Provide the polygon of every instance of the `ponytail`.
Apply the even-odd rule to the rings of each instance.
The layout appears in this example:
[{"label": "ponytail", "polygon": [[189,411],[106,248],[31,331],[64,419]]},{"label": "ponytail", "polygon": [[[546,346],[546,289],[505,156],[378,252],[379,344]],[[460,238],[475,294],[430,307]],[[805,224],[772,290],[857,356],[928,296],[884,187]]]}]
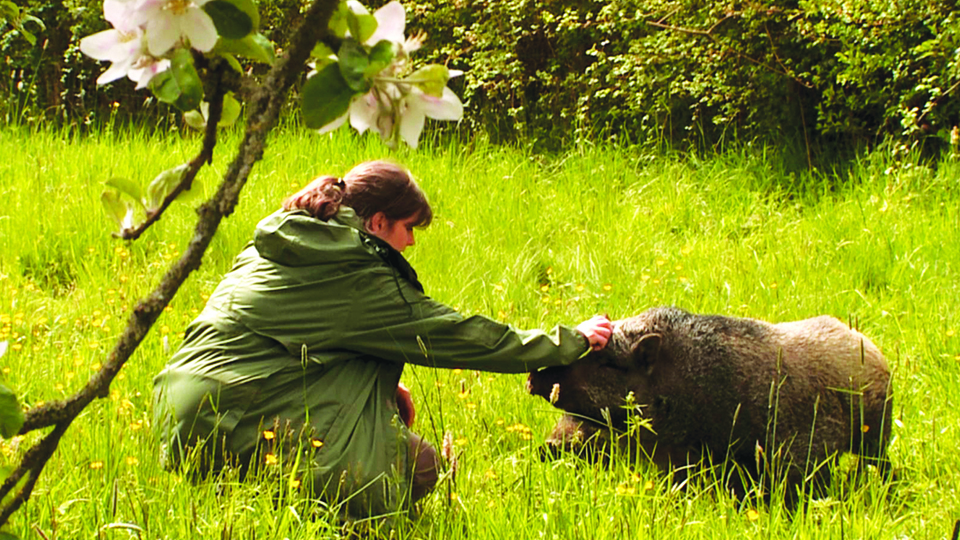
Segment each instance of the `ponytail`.
[{"label": "ponytail", "polygon": [[416,216],[414,226],[425,227],[432,221],[433,213],[426,196],[412,176],[405,168],[388,161],[379,160],[365,162],[356,166],[341,179],[331,176],[321,176],[283,202],[283,208],[288,211],[299,209],[322,221],[326,221],[336,215],[342,205],[351,207],[364,223],[381,211],[389,221],[394,221]]},{"label": "ponytail", "polygon": [[283,205],[284,210],[302,209],[313,217],[325,222],[338,213],[346,191],[346,185],[344,181],[332,176],[324,176],[314,180],[298,192],[284,200]]}]

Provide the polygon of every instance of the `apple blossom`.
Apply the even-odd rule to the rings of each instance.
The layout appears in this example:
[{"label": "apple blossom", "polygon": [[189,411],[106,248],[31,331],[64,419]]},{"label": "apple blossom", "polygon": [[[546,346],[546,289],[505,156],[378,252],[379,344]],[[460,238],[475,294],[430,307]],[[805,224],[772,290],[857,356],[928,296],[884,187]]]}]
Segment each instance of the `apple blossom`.
[{"label": "apple blossom", "polygon": [[149,52],[156,57],[166,53],[179,41],[184,38],[188,40],[191,47],[202,52],[209,52],[216,44],[218,36],[216,28],[210,16],[201,7],[209,0],[139,0],[136,11],[135,20],[144,26]]},{"label": "apple blossom", "polygon": [[103,31],[81,39],[79,44],[81,52],[93,58],[112,62],[111,66],[96,80],[98,84],[103,85],[125,76],[136,82],[138,89],[145,87],[153,76],[169,67],[169,61],[155,58],[149,55],[146,50],[143,32],[140,28],[135,27],[128,31],[123,31],[115,29]]}]

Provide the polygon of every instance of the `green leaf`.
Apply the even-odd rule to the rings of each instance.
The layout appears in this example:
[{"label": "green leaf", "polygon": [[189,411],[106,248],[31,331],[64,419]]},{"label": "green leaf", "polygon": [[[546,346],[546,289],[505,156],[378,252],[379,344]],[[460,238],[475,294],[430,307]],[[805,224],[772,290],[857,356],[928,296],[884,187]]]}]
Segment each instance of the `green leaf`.
[{"label": "green leaf", "polygon": [[374,16],[367,13],[357,13],[351,10],[347,14],[347,22],[351,35],[360,43],[367,41],[373,34],[376,30],[378,24]]},{"label": "green leaf", "polygon": [[107,214],[112,220],[116,222],[121,230],[133,227],[134,223],[134,207],[128,198],[124,198],[119,191],[112,189],[104,191],[101,195],[101,202]]},{"label": "green leaf", "polygon": [[306,81],[302,90],[301,99],[302,114],[307,127],[313,129],[320,129],[340,117],[348,110],[351,100],[356,93],[347,83],[342,74],[338,63],[331,63]]},{"label": "green leaf", "polygon": [[345,1],[339,3],[336,11],[331,16],[328,26],[331,33],[338,38],[344,38],[349,28],[347,20],[348,16],[351,12]]},{"label": "green leaf", "polygon": [[135,201],[142,203],[142,190],[138,184],[128,179],[119,177],[114,177],[105,182],[106,186],[111,187],[122,193],[127,195]]},{"label": "green leaf", "polygon": [[365,74],[369,64],[368,56],[364,48],[355,39],[349,38],[342,43],[338,54],[340,71],[344,79],[350,88],[359,93],[366,93],[370,88],[371,84]]},{"label": "green leaf", "polygon": [[413,84],[419,88],[426,94],[436,97],[442,97],[444,88],[449,80],[449,71],[447,67],[439,64],[431,64],[418,70],[405,79],[406,82]]},{"label": "green leaf", "polygon": [[396,46],[393,42],[386,40],[381,40],[370,50],[369,57],[369,64],[365,71],[365,75],[370,76],[374,76],[388,66],[394,59],[396,52]]},{"label": "green leaf", "polygon": [[213,21],[219,35],[224,38],[233,39],[241,39],[252,33],[255,29],[254,22],[248,14],[229,0],[213,0],[203,5],[202,8],[210,17]]},{"label": "green leaf", "polygon": [[317,42],[312,51],[311,52],[311,57],[319,59],[327,59],[335,54],[333,50],[329,46],[322,42]]},{"label": "green leaf", "polygon": [[4,438],[8,438],[12,437],[18,433],[23,424],[24,420],[23,412],[15,393],[2,383],[0,383],[0,435]]},{"label": "green leaf", "polygon": [[149,185],[147,189],[148,207],[150,211],[156,210],[166,198],[182,181],[188,168],[188,164],[183,164],[160,173]]},{"label": "green leaf", "polygon": [[204,131],[206,126],[206,120],[203,114],[197,110],[185,112],[183,116],[185,123],[191,128],[198,131]]},{"label": "green leaf", "polygon": [[243,69],[241,65],[234,55],[226,53],[219,55],[225,59],[230,67],[239,74],[243,74]]},{"label": "green leaf", "polygon": [[225,94],[221,118],[217,125],[220,127],[228,127],[234,124],[239,119],[242,107],[239,101],[233,97],[232,93]]},{"label": "green leaf", "polygon": [[174,52],[169,69],[155,76],[151,81],[149,86],[157,98],[162,101],[173,105],[182,111],[189,111],[197,108],[202,100],[203,94],[201,82],[194,66],[192,56],[188,49],[179,49]]},{"label": "green leaf", "polygon": [[214,51],[221,55],[232,54],[238,55],[259,62],[272,65],[276,59],[275,48],[272,42],[271,42],[261,34],[257,33],[246,36],[244,39],[235,40],[223,38],[219,39]]}]

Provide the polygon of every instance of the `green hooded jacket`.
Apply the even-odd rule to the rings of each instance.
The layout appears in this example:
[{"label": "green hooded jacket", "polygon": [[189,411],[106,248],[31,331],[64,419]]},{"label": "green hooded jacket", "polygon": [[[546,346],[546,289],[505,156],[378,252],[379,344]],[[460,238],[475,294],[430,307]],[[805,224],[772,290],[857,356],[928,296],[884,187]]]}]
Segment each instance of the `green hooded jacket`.
[{"label": "green hooded jacket", "polygon": [[204,466],[217,470],[228,459],[271,464],[277,455],[264,437],[294,437],[307,452],[298,467],[310,489],[327,500],[350,498],[350,514],[376,515],[398,510],[409,488],[410,466],[406,428],[399,419],[394,395],[405,364],[513,373],[572,363],[588,350],[587,339],[574,329],[560,325],[551,332],[518,330],[482,316],[466,317],[424,295],[411,268],[397,251],[362,230],[362,224],[352,209],[344,207],[327,223],[299,211],[278,211],[259,222],[253,241],[246,246],[198,316],[187,329],[183,344],[155,380],[155,423],[162,436],[165,466],[176,469],[190,452],[197,452]]}]

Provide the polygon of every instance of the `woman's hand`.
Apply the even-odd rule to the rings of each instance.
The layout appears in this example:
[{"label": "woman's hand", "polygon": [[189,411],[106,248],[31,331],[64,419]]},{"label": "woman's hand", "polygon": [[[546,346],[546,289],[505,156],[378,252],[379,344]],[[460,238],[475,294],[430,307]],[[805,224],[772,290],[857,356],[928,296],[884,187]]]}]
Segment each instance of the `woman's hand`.
[{"label": "woman's hand", "polygon": [[400,418],[408,428],[411,428],[415,419],[415,409],[409,389],[402,384],[398,384],[396,395],[396,402]]},{"label": "woman's hand", "polygon": [[579,325],[575,328],[588,339],[591,350],[598,351],[605,347],[613,332],[613,325],[606,315],[597,315]]}]

